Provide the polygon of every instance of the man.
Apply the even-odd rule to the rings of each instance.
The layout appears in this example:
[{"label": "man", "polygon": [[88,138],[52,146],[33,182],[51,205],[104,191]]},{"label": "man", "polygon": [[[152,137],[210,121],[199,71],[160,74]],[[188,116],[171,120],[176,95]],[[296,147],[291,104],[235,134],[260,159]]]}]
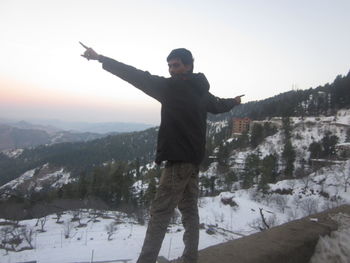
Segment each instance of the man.
[{"label": "man", "polygon": [[167,59],[169,70],[171,77],[167,78],[153,75],[107,57],[98,54],[92,49],[85,46],[86,50],[82,56],[90,60],[97,60],[102,63],[104,69],[126,81],[161,103],[161,121],[158,136],[156,159],[157,164],[165,163],[155,198],[152,203],[150,212],[151,216],[141,253],[138,259],[138,263],[155,263],[172,214],[177,205],[182,215],[182,220],[185,230],[183,238],[185,246],[181,262],[190,263],[196,263],[198,256],[199,226],[199,220],[197,203],[198,197],[198,178],[199,166],[204,156],[205,148],[207,111],[214,114],[230,111],[235,105],[241,104],[240,96],[230,99],[221,99],[214,96],[209,92],[209,84],[203,73],[193,73],[193,57],[189,50],[182,48],[172,50]]}]

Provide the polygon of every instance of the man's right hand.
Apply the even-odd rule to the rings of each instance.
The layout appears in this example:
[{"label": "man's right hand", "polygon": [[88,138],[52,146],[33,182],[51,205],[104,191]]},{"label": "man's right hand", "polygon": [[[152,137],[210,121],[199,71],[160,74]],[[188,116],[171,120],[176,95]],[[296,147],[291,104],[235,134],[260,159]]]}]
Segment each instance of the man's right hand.
[{"label": "man's right hand", "polygon": [[87,46],[80,42],[79,43],[86,49],[84,53],[80,56],[84,57],[89,60],[98,60],[99,58],[99,54],[95,52],[92,48],[87,47]]}]

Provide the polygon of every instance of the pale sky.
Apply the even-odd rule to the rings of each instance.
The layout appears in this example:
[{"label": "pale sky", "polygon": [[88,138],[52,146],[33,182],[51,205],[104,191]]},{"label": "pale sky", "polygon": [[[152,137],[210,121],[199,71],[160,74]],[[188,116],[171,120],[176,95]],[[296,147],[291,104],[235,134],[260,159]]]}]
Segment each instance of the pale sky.
[{"label": "pale sky", "polygon": [[0,118],[24,119],[37,118],[98,122],[115,121],[160,124],[160,104],[145,94],[102,69],[100,63],[86,60],[79,55],[85,50],[77,43],[81,41],[100,53],[156,75],[168,76],[166,57],[172,49],[182,47],[190,49],[195,57],[195,72],[203,72],[209,80],[212,94],[222,97],[232,97],[246,93],[243,102],[264,99],[295,88],[306,89],[332,82],[338,74],[345,75],[350,71],[350,0],[208,0],[188,1],[84,0],[0,0]]}]

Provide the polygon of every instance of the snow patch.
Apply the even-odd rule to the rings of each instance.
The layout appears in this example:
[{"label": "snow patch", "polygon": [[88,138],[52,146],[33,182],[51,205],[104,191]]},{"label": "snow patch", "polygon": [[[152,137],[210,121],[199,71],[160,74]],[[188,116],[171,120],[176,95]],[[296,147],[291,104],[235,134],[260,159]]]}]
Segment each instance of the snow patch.
[{"label": "snow patch", "polygon": [[16,158],[18,157],[23,153],[24,149],[16,149],[12,150],[5,150],[1,152],[10,158]]},{"label": "snow patch", "polygon": [[310,263],[348,263],[350,258],[350,216],[345,214],[339,213],[331,218],[338,222],[339,226],[338,230],[332,232],[330,236],[320,237],[315,249],[315,252],[313,256],[310,261]]}]

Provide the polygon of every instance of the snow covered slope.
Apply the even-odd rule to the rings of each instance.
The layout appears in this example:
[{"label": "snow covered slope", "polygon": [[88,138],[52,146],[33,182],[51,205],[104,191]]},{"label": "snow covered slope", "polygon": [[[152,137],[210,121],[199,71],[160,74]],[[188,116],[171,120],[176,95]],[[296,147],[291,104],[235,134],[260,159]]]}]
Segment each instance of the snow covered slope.
[{"label": "snow covered slope", "polygon": [[6,197],[6,193],[21,193],[24,197],[33,192],[47,191],[53,188],[58,188],[72,181],[70,177],[70,173],[65,172],[63,168],[51,167],[48,163],[42,166],[35,169],[29,170],[19,177],[15,179],[0,187],[0,193],[2,197]]},{"label": "snow covered slope", "polygon": [[[336,135],[339,139],[338,143],[344,143],[346,139],[348,130],[350,129],[350,110],[339,110],[336,116],[326,117],[313,117],[297,118],[295,117],[291,118],[291,123],[292,133],[291,142],[296,152],[295,169],[299,168],[303,160],[308,160],[310,156],[309,147],[312,142],[319,142],[325,136],[326,132],[331,132],[332,135]],[[259,154],[261,159],[270,154],[275,154],[279,159],[280,164],[281,162],[281,155],[284,147],[283,138],[283,131],[280,131],[275,134],[266,138],[264,141],[253,150],[248,148],[244,150],[240,149],[232,153],[230,157],[231,164],[238,169],[241,169],[247,155],[252,153]]]},{"label": "snow covered slope", "polygon": [[[309,176],[307,186],[305,180],[287,180],[271,185],[270,194],[264,196],[258,193],[255,188],[230,192],[224,192],[214,197],[204,197],[199,200],[200,221],[203,225],[200,234],[200,249],[253,233],[265,228],[262,219],[262,214],[270,227],[298,218],[344,203],[350,203],[350,191],[345,189],[341,181],[343,168],[338,164],[328,169],[324,169],[318,173]],[[121,213],[110,211],[80,210],[78,211],[66,211],[60,219],[55,215],[46,216],[46,222],[42,228],[38,219],[20,221],[19,224],[33,230],[33,249],[17,252],[13,252],[0,249],[0,262],[12,263],[35,260],[39,263],[51,263],[90,262],[92,255],[95,260],[106,260],[127,259],[135,263],[141,248],[146,229],[146,225],[141,225],[135,220]],[[174,224],[170,225],[162,246],[160,254],[168,258],[176,258],[181,255],[183,249],[182,236],[184,231],[178,216]],[[5,224],[6,220],[0,220],[2,239],[4,238],[4,228],[12,226]],[[29,246],[24,240],[16,250]],[[323,191],[329,194],[328,198],[321,192],[323,186]],[[110,237],[108,241],[108,232],[112,230]],[[349,168],[349,160],[345,165]],[[66,232],[70,226],[70,231]],[[39,222],[38,226],[34,225]]]}]

